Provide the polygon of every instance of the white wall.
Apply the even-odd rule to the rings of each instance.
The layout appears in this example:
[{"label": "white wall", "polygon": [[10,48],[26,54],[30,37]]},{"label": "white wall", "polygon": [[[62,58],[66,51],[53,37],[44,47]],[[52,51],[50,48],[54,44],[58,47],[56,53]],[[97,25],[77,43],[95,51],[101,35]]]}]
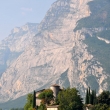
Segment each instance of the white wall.
[{"label": "white wall", "polygon": [[47,110],[58,110],[58,108],[47,108]]},{"label": "white wall", "polygon": [[36,105],[39,106],[40,106],[41,99],[40,101],[40,99],[36,99]]}]

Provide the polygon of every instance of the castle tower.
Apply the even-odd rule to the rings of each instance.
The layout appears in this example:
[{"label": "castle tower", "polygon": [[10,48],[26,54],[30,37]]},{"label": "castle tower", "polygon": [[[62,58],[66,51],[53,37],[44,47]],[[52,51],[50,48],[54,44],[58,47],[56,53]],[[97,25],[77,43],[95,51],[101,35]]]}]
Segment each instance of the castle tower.
[{"label": "castle tower", "polygon": [[60,86],[56,84],[52,85],[50,88],[53,92],[53,96],[56,98],[59,92],[60,90],[61,92]]}]

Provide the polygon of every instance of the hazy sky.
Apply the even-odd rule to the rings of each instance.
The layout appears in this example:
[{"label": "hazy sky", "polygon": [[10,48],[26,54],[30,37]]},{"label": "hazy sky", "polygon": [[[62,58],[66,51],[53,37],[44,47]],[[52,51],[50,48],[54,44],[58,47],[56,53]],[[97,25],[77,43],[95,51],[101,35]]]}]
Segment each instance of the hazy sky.
[{"label": "hazy sky", "polygon": [[36,23],[40,23],[40,22],[44,17],[47,11],[50,7],[52,3],[56,1],[57,0],[0,0],[0,40],[6,37],[10,34],[10,32],[14,27],[18,27],[23,25],[27,23],[27,22]]}]

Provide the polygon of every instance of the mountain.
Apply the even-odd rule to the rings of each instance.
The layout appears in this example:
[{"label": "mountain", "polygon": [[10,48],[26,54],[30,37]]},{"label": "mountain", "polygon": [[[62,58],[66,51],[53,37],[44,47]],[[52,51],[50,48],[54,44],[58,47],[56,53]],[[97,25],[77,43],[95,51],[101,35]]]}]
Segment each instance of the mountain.
[{"label": "mountain", "polygon": [[[31,45],[32,37],[33,35],[34,37],[37,33],[37,29],[38,25],[37,23],[29,23],[25,24],[25,25],[21,27],[17,27],[12,30],[10,35],[0,43],[0,78],[1,76],[0,81],[0,93],[3,93],[5,92],[2,89],[2,85],[8,84],[8,86],[12,87],[11,86],[11,83],[10,85],[8,80],[8,82],[5,82],[3,76],[4,75],[8,72],[7,71],[9,67],[11,69],[14,62],[18,61],[17,60],[24,51]],[[5,101],[5,97],[6,99],[7,101],[7,96],[9,95],[4,94],[4,96],[1,94],[0,94],[0,98],[1,102]],[[11,76],[12,75],[9,75],[7,80],[10,79]],[[15,70],[14,69],[14,73],[18,73],[16,72],[15,71],[17,70]],[[9,92],[7,87],[6,90],[8,92]],[[13,72],[11,71],[10,71],[10,74]],[[14,74],[13,79],[15,76]],[[14,84],[14,79],[13,82]],[[3,81],[2,79],[3,77]],[[15,92],[14,94],[16,94]]]},{"label": "mountain", "polygon": [[46,15],[40,24],[27,24],[20,28],[16,28],[12,30],[11,34],[5,40],[1,42],[0,47],[0,70],[1,74],[0,81],[0,102],[4,102],[15,99],[28,93],[42,88],[48,88],[52,84],[56,83],[63,87],[76,87],[84,97],[86,88],[89,86],[93,89],[96,89],[98,93],[102,92],[104,90],[110,90],[110,82],[109,84],[110,76],[110,37],[109,39],[110,31],[109,33],[110,27],[110,18],[109,20],[110,14],[109,10],[110,2],[109,0],[102,1],[104,0],[57,0],[51,7],[48,11]]},{"label": "mountain", "polygon": [[5,71],[14,61],[15,60],[16,60],[25,49],[26,48],[29,46],[31,41],[33,35],[34,36],[37,32],[37,28],[38,24],[31,23],[27,23],[27,24],[21,27],[22,28],[18,27],[17,27],[12,30],[10,35],[0,43],[0,74],[1,76],[4,71],[5,73]]},{"label": "mountain", "polygon": [[0,109],[5,110],[10,110],[14,108],[23,108],[26,102],[26,96],[22,96],[14,100],[8,101],[4,103],[0,103]]}]

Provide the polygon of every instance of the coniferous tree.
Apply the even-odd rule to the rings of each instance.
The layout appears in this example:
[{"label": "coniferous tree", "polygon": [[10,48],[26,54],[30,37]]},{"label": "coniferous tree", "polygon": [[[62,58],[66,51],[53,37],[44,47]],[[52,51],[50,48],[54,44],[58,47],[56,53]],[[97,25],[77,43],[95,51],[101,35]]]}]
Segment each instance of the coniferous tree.
[{"label": "coniferous tree", "polygon": [[95,98],[94,94],[95,94],[94,90],[92,90],[91,97],[91,103],[93,106],[94,98]]},{"label": "coniferous tree", "polygon": [[89,99],[88,88],[86,91],[86,99],[85,104],[88,104],[89,103]]},{"label": "coniferous tree", "polygon": [[92,105],[96,103],[97,102],[96,99],[96,91],[92,90],[92,93],[90,88],[90,86],[87,90],[86,95],[85,104],[92,104]]},{"label": "coniferous tree", "polygon": [[91,95],[90,88],[89,86],[88,95],[90,96]]},{"label": "coniferous tree", "polygon": [[91,95],[90,86],[88,89],[88,104],[91,104]]},{"label": "coniferous tree", "polygon": [[97,104],[97,99],[96,94],[96,90],[94,90],[94,94],[93,105]]},{"label": "coniferous tree", "polygon": [[36,93],[34,89],[33,96],[33,108],[35,108],[36,104]]},{"label": "coniferous tree", "polygon": [[90,94],[89,97],[89,104],[92,104],[92,94]]}]

